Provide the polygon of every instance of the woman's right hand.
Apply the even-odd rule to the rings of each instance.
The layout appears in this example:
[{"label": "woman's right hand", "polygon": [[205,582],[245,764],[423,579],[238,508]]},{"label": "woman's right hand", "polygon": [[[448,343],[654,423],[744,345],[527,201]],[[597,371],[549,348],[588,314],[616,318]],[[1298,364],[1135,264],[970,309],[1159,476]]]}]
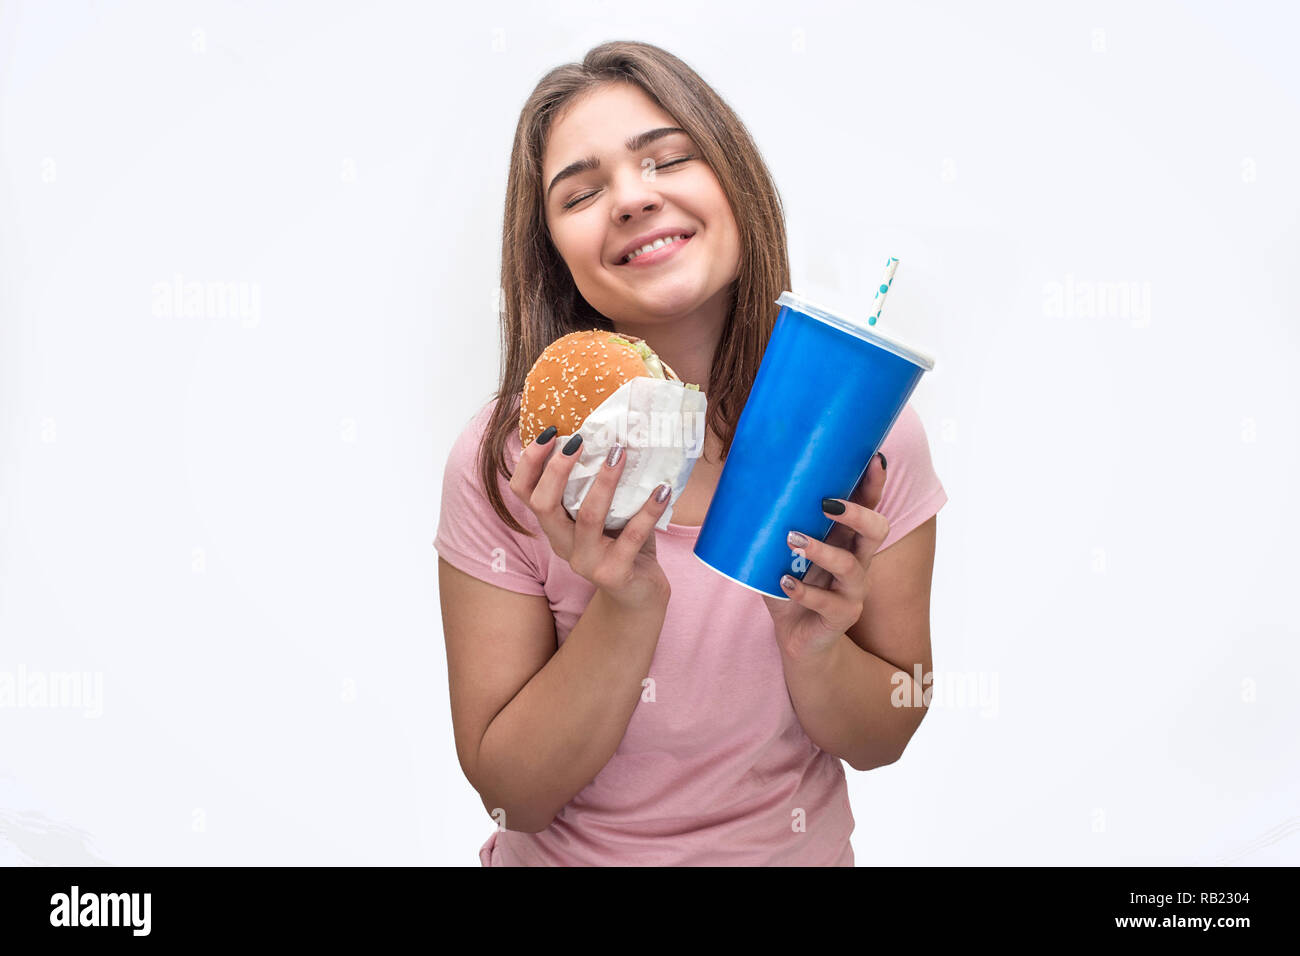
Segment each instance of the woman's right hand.
[{"label": "woman's right hand", "polygon": [[667,500],[657,503],[653,494],[620,531],[605,530],[604,524],[626,459],[626,449],[612,468],[605,461],[581,504],[576,521],[569,516],[562,503],[564,489],[581,447],[580,436],[568,455],[555,448],[553,425],[524,449],[510,481],[511,491],[535,514],[555,553],[567,561],[574,571],[623,606],[633,607],[666,600],[672,589],[656,557],[655,525],[667,507]]}]

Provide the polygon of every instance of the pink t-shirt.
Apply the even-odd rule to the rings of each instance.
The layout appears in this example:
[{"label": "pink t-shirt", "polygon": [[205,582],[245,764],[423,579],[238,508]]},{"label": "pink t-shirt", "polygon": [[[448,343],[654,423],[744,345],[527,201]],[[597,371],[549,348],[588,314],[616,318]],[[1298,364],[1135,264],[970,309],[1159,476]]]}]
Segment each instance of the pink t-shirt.
[{"label": "pink t-shirt", "polygon": [[[495,829],[480,850],[481,865],[642,866],[855,865],[850,835],[854,828],[842,760],[818,748],[804,732],[789,697],[771,618],[760,595],[709,570],[691,552],[700,528],[671,524],[656,536],[657,557],[672,587],[665,620],[641,696],[616,753],[541,833]],[[553,551],[531,511],[515,498],[504,478],[497,477],[509,510],[536,538],[512,533],[491,508],[476,473],[476,450],[496,400],[477,412],[455,442],[445,466],[440,521],[434,544],[440,556],[459,569],[496,587],[547,597],[562,645],[596,590]],[[948,499],[935,472],[921,419],[908,404],[883,443],[888,477],[879,510],[892,527],[881,551],[936,514]],[[512,472],[522,449],[516,428],[505,445]]]}]

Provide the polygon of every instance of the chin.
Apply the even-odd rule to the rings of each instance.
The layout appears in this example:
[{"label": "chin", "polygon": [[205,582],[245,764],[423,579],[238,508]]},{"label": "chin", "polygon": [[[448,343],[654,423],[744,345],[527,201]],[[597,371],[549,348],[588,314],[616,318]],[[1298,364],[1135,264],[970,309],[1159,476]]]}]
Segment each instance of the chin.
[{"label": "chin", "polygon": [[660,287],[633,295],[632,299],[645,313],[671,316],[686,313],[699,308],[706,304],[713,295],[701,282],[685,281],[666,287]]}]

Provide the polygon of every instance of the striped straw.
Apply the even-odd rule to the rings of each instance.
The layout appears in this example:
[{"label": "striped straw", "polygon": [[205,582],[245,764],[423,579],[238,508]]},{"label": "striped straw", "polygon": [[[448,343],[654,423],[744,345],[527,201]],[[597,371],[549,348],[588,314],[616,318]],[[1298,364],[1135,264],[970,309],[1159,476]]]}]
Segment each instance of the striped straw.
[{"label": "striped straw", "polygon": [[899,260],[891,256],[887,261],[885,271],[878,286],[874,299],[871,312],[868,319],[868,325],[874,325],[878,322],[886,296],[892,283],[893,278],[897,269]]}]

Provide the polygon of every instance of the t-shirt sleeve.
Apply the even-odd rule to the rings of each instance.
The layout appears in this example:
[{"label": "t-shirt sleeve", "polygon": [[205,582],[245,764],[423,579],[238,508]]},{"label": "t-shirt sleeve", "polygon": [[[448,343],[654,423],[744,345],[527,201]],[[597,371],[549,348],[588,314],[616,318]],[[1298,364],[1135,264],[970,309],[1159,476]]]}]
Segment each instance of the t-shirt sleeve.
[{"label": "t-shirt sleeve", "polygon": [[[477,457],[479,441],[488,418],[487,410],[480,412],[461,433],[451,449],[444,469],[439,523],[433,544],[439,555],[457,568],[492,585],[527,594],[543,595],[545,579],[538,557],[537,541],[510,529],[491,506],[478,473]],[[533,516],[513,496],[505,479],[498,474],[498,484],[507,508],[522,526],[538,535],[543,533]],[[518,460],[508,454],[507,461]]]},{"label": "t-shirt sleeve", "polygon": [[927,436],[919,415],[909,402],[899,415],[880,448],[886,460],[887,478],[881,501],[876,510],[890,522],[890,532],[876,553],[892,545],[936,514],[948,500],[933,464]]}]

